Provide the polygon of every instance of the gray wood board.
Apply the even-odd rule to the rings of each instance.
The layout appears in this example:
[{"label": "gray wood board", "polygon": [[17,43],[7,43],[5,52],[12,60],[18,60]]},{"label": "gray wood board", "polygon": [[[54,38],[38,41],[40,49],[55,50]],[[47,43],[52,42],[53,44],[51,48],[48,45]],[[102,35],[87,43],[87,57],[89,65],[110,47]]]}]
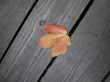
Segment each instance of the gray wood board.
[{"label": "gray wood board", "polygon": [[51,59],[51,54],[50,49],[44,49],[36,44],[36,40],[37,42],[44,33],[45,33],[42,26],[39,26],[40,21],[44,21],[44,19],[47,23],[60,24],[64,25],[68,27],[68,30],[70,30],[82,12],[85,8],[89,1],[90,0],[39,0],[37,4],[33,10],[29,17],[22,28],[17,37],[14,41],[6,56],[1,64],[0,69],[0,81],[3,82],[36,82],[41,74],[42,74],[46,67],[49,63]]},{"label": "gray wood board", "polygon": [[11,40],[18,28],[22,22],[27,13],[33,4],[34,2],[34,0],[0,0],[0,59],[1,57],[8,46]]},{"label": "gray wood board", "polygon": [[84,18],[83,19],[77,28],[75,32],[72,36],[72,44],[68,49],[67,53],[63,56],[59,56],[52,65],[49,69],[48,71],[42,79],[42,81],[40,82],[101,82],[101,81],[104,77],[110,68],[110,1],[108,0],[95,0]]}]

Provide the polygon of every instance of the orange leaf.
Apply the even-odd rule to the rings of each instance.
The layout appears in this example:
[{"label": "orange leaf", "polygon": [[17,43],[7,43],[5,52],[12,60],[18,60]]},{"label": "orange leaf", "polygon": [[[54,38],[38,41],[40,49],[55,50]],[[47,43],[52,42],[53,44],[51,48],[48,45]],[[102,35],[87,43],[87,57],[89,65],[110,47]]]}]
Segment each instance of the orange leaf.
[{"label": "orange leaf", "polygon": [[64,54],[66,51],[69,44],[70,46],[70,37],[67,35],[63,35],[65,36],[62,36],[56,39],[53,44],[52,51],[52,57],[59,56],[57,55]]},{"label": "orange leaf", "polygon": [[65,27],[60,25],[46,24],[45,23],[44,28],[48,33],[48,34],[43,36],[39,41],[38,44],[42,46],[44,48],[50,48],[51,46],[52,50],[52,57],[59,56],[57,55],[64,54],[66,51],[69,44],[70,46],[70,38],[67,34],[67,31]]},{"label": "orange leaf", "polygon": [[56,34],[60,33],[67,34],[67,31],[65,27],[60,25],[47,24],[45,24],[44,27],[45,31],[49,32],[47,33],[52,33]]}]

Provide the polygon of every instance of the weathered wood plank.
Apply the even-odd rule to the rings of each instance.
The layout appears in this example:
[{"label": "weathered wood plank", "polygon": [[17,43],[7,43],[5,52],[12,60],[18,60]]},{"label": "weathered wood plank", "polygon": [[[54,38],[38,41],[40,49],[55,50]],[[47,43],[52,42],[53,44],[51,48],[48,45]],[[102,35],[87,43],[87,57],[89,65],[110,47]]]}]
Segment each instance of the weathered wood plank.
[{"label": "weathered wood plank", "polygon": [[56,60],[50,68],[44,77],[43,77],[41,82],[101,82],[101,81],[106,74],[110,68],[110,47],[110,1],[108,0],[95,0],[93,3],[93,4],[77,28],[75,32],[72,36],[72,44],[69,48],[67,52],[67,55],[59,57]]},{"label": "weathered wood plank", "polygon": [[50,61],[51,60],[50,51],[51,50],[41,48],[40,46],[36,45],[36,41],[38,41],[44,32],[42,29],[43,28],[39,26],[39,22],[46,19],[47,23],[62,24],[68,27],[69,31],[71,29],[74,23],[75,23],[79,16],[82,12],[87,4],[88,4],[89,0],[39,0],[39,1],[26,22],[22,28],[14,42],[9,50],[0,67],[0,81],[3,82],[36,82],[41,74],[42,74],[44,70]]},{"label": "weathered wood plank", "polygon": [[6,49],[15,33],[19,27],[24,18],[31,7],[33,5],[34,1],[35,0],[0,0],[0,36],[1,34],[0,39],[0,59]]}]

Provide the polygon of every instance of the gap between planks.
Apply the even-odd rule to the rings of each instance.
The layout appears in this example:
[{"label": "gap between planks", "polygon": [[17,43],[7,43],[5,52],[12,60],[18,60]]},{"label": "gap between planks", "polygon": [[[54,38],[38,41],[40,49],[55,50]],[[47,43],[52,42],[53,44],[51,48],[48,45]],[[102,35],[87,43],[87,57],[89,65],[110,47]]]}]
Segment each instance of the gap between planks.
[{"label": "gap between planks", "polygon": [[[81,21],[84,17],[91,6],[93,4],[94,0],[90,0],[89,2],[79,17],[76,22],[73,26],[69,33],[70,38],[71,36],[74,32],[80,23]],[[37,82],[41,82],[42,78],[42,77],[46,76],[45,75],[48,71],[48,70],[54,62],[55,61],[57,57],[53,57],[55,58],[52,58],[50,62],[45,69],[37,81]]]},{"label": "gap between planks", "polygon": [[33,9],[39,0],[35,0],[33,4],[26,15],[19,27],[15,33],[11,41],[10,41],[8,46],[2,56],[0,60],[0,65],[2,62],[2,61],[7,53],[9,49],[14,41],[17,35],[20,31],[26,20],[27,20]]},{"label": "gap between planks", "polygon": [[109,70],[102,80],[101,82],[106,82],[107,79],[110,75],[110,70]]}]

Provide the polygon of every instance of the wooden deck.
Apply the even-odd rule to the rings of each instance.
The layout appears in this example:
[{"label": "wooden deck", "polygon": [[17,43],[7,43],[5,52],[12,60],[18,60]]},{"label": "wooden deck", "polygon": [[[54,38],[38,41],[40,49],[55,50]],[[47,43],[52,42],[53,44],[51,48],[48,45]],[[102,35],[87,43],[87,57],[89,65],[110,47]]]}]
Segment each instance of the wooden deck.
[{"label": "wooden deck", "polygon": [[[0,0],[0,36],[1,34],[0,41],[0,82],[110,82],[110,0],[38,0],[40,1],[34,0]],[[36,40],[37,42],[44,33],[40,24],[42,21],[46,21],[46,23],[62,25],[66,26],[70,34],[71,40],[72,45],[70,46],[65,54],[54,58],[51,58],[50,53],[51,55],[50,49],[44,49],[36,44]]]}]

